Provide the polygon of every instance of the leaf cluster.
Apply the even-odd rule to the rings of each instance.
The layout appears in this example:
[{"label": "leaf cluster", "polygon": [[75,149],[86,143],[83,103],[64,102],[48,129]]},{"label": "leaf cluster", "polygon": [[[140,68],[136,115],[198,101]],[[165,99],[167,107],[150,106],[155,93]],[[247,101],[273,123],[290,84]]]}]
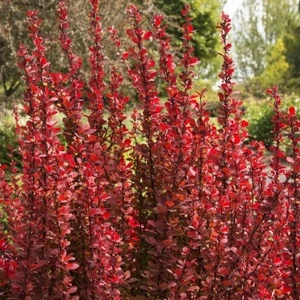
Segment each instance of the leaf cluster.
[{"label": "leaf cluster", "polygon": [[[115,27],[110,27],[108,31],[118,64],[106,59],[98,0],[90,0],[91,9],[88,15],[92,45],[89,49],[89,76],[86,82],[81,75],[82,59],[74,50],[69,31],[70,26],[65,1],[60,1],[57,8],[59,19],[59,44],[68,64],[64,73],[53,70],[47,55],[47,44],[40,32],[41,21],[36,10],[28,12],[29,33],[33,46],[29,48],[22,44],[19,50],[19,68],[23,71],[26,88],[23,101],[27,122],[22,125],[16,112],[16,129],[23,170],[20,176],[14,162],[8,166],[0,165],[0,198],[1,212],[7,219],[7,233],[0,241],[0,277],[7,278],[0,287],[2,295],[8,299],[102,299],[115,300],[138,296],[155,299],[299,299],[300,284],[299,183],[300,178],[299,119],[295,108],[291,106],[286,112],[281,112],[281,99],[276,86],[268,90],[273,106],[273,140],[269,165],[264,162],[265,149],[262,143],[255,141],[248,144],[248,122],[242,118],[242,102],[236,97],[233,60],[230,54],[231,46],[227,38],[232,26],[229,16],[223,13],[217,26],[222,44],[217,126],[212,122],[206,106],[205,90],[194,92],[195,68],[200,61],[194,54],[193,40],[194,28],[188,4],[180,10],[183,19],[181,48],[178,59],[172,54],[171,37],[167,34],[163,16],[155,15],[151,22],[151,30],[144,28],[142,15],[138,7],[131,5],[127,8],[128,24],[127,32],[128,42],[124,46]],[[131,99],[121,91],[125,75],[130,79],[129,88],[137,93],[138,103],[130,115],[131,127],[126,125],[126,105]],[[287,157],[282,148],[284,140],[290,141],[290,153]],[[149,50],[149,43],[155,44],[159,57],[155,59]],[[159,95],[160,81],[167,97],[163,102]],[[62,129],[57,124],[58,114],[63,114]],[[60,140],[59,135],[64,135],[64,143]]]}]

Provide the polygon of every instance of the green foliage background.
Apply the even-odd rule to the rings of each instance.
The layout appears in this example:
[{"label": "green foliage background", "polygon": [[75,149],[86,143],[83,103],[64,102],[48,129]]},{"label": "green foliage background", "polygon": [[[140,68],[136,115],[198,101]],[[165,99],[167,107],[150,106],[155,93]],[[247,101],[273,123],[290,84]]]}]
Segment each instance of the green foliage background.
[{"label": "green foliage background", "polygon": [[[266,147],[271,147],[273,140],[273,125],[272,120],[273,112],[272,103],[269,102],[269,100],[254,100],[250,101],[244,102],[245,106],[245,119],[249,120],[249,125],[248,129],[249,131],[250,139],[253,139],[264,142]],[[282,101],[282,111],[287,112],[288,108],[292,106],[298,108],[300,107],[300,98],[293,96],[288,97],[284,97]],[[297,110],[298,117],[300,117],[300,111]]]},{"label": "green foliage background", "polygon": [[300,51],[300,21],[299,0],[244,0],[243,4],[234,17],[234,24],[233,42],[235,49],[235,57],[237,64],[237,69],[238,79],[244,86],[246,92],[250,95],[263,98],[265,94],[265,89],[273,85],[279,85],[281,92],[288,94],[296,93],[299,94],[300,90]]}]

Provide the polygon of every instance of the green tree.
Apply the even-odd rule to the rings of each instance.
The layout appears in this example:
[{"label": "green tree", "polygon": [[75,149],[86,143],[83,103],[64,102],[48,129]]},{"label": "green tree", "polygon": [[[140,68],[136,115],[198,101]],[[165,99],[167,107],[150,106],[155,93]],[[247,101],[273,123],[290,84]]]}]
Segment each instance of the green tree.
[{"label": "green tree", "polygon": [[288,73],[289,71],[288,87],[295,91],[296,92],[300,93],[300,55],[299,56],[300,50],[300,25],[293,27],[293,29],[287,34],[286,34],[284,38],[284,42],[286,50],[286,59],[289,65],[289,68]]},{"label": "green tree", "polygon": [[[266,49],[263,36],[259,29],[259,17],[256,13],[256,3],[251,0],[247,0],[247,2],[244,1],[242,9],[237,12],[236,17],[236,23],[234,23],[234,30],[235,34],[233,38],[236,56],[237,70],[238,77],[243,80],[247,80],[253,76],[258,76],[263,72],[264,66],[264,58],[266,54]],[[244,12],[247,10],[247,13]]]},{"label": "green tree", "polygon": [[260,78],[263,88],[265,89],[275,84],[284,86],[287,77],[287,73],[289,68],[289,65],[286,59],[286,51],[284,43],[282,39],[283,38],[279,38],[276,43],[271,50],[270,54],[267,58],[267,64],[265,69]]},{"label": "green tree", "polygon": [[[171,34],[174,45],[178,45],[181,40],[181,33],[180,28],[182,20],[180,16],[180,11],[186,3],[191,5],[193,21],[195,32],[193,43],[196,55],[201,59],[201,65],[199,69],[199,73],[206,77],[216,75],[216,70],[219,64],[215,58],[218,46],[218,34],[215,27],[221,11],[223,0],[181,0],[177,1],[163,0],[136,0],[132,1],[128,0],[115,0],[117,1],[101,0],[100,15],[103,28],[113,24],[118,29],[121,34],[125,32],[123,29],[126,25],[126,16],[125,9],[130,2],[139,3],[142,7],[144,14],[150,17],[155,13],[161,10],[166,16],[166,23],[170,25],[169,33]],[[17,53],[20,43],[30,44],[27,34],[27,21],[26,19],[27,11],[35,9],[40,10],[40,17],[43,21],[42,26],[42,30],[48,41],[49,57],[53,69],[59,71],[64,71],[67,65],[66,58],[61,52],[59,43],[57,43],[57,22],[56,9],[58,0],[16,0],[12,1],[0,1],[0,81],[3,99],[9,100],[21,86],[20,74],[17,67]],[[68,8],[71,27],[69,31],[72,38],[74,51],[83,58],[84,70],[88,71],[88,52],[86,51],[90,44],[90,38],[88,34],[89,22],[87,16],[90,9],[89,1],[81,0],[69,1],[69,7]],[[108,44],[108,37],[105,35],[103,43]],[[83,71],[83,76],[87,76],[85,72]]]},{"label": "green tree", "polygon": [[181,9],[187,4],[189,4],[191,8],[192,22],[195,32],[192,43],[195,50],[195,55],[200,58],[201,62],[199,69],[200,78],[202,73],[206,78],[216,76],[216,71],[219,66],[219,62],[216,58],[218,50],[218,33],[216,29],[216,25],[219,20],[221,11],[225,1],[221,0],[180,0],[176,1],[172,0],[152,0],[155,8],[165,14],[169,34],[171,34],[174,47],[179,46],[181,42],[181,27],[183,20],[180,13]]},{"label": "green tree", "polygon": [[21,0],[17,1],[0,1],[0,45],[1,49],[0,54],[0,77],[5,99],[7,99],[17,91],[20,86],[20,74],[17,67],[17,52],[21,42],[28,41],[27,34],[27,28],[26,19],[27,11],[31,9],[38,9],[47,13],[50,17],[43,25],[43,27],[48,34],[49,32],[49,37],[53,36],[52,32],[53,24],[53,13],[55,13],[56,0],[42,1],[28,1]]},{"label": "green tree", "polygon": [[[57,70],[62,70],[67,66],[66,59],[61,53],[59,44],[57,41],[57,16],[56,11],[58,0],[15,0],[13,1],[0,1],[0,81],[5,99],[7,100],[17,91],[20,86],[20,74],[17,67],[17,52],[21,42],[28,45],[31,43],[27,33],[27,21],[26,17],[29,10],[39,10],[39,17],[43,20],[42,27],[42,31],[47,38],[49,51],[48,50],[49,58],[53,68]],[[89,48],[90,38],[87,33],[90,25],[87,16],[90,9],[89,1],[81,0],[73,0],[69,2],[68,9],[71,27],[70,32],[72,39],[75,52],[82,57],[87,71],[88,57],[88,52],[85,50]],[[126,18],[125,9],[130,1],[126,0],[108,1],[101,1],[101,9],[100,13],[103,27],[113,24],[117,28],[123,28],[126,22]],[[116,11],[120,13],[113,13]]]},{"label": "green tree", "polygon": [[260,98],[264,98],[266,89],[270,88],[271,86],[276,85],[280,86],[280,90],[283,92],[287,91],[287,81],[289,74],[289,65],[286,59],[286,49],[282,38],[279,38],[276,43],[272,48],[269,55],[267,57],[266,66],[262,74],[259,75],[248,80],[244,85],[248,93],[252,94],[256,97]]},{"label": "green tree", "polygon": [[297,12],[298,0],[244,0],[242,7],[237,13],[234,25],[234,29],[235,33],[233,38],[235,46],[239,79],[246,80],[252,77],[261,75],[263,73],[268,61],[268,57],[272,51],[273,47],[280,37],[281,39],[299,20],[299,15]]}]

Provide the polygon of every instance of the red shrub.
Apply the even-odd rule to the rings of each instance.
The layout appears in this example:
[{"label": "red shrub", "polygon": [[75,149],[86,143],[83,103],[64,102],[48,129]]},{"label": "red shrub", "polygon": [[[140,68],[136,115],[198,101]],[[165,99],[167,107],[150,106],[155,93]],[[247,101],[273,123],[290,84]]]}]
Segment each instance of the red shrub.
[{"label": "red shrub", "polygon": [[[292,106],[286,114],[280,111],[280,98],[275,87],[268,91],[274,102],[274,145],[270,164],[265,163],[263,145],[257,142],[247,143],[247,122],[242,119],[241,102],[235,97],[233,77],[234,67],[227,37],[230,30],[230,18],[224,14],[218,27],[221,33],[223,66],[219,75],[220,81],[218,127],[212,124],[205,106],[205,91],[197,92],[193,91],[194,67],[199,61],[194,55],[190,42],[194,31],[187,6],[181,11],[184,19],[181,57],[178,62],[172,53],[162,16],[154,16],[151,31],[142,28],[142,17],[137,6],[128,6],[127,13],[131,26],[126,30],[132,45],[124,51],[117,31],[112,27],[108,30],[116,50],[116,59],[123,64],[123,70],[118,68],[119,64],[107,65],[102,43],[103,33],[98,12],[98,0],[90,0],[92,9],[90,14],[92,45],[90,49],[90,77],[87,84],[80,78],[81,59],[73,52],[66,7],[62,0],[58,5],[60,43],[69,63],[67,74],[52,72],[46,57],[46,42],[39,32],[40,22],[36,11],[28,12],[29,32],[34,45],[31,51],[21,44],[19,54],[25,82],[24,109],[28,117],[26,125],[21,127],[16,114],[17,128],[23,169],[20,177],[12,164],[7,178],[2,165],[0,176],[0,199],[2,218],[7,220],[5,234],[0,242],[0,292],[9,299],[127,299],[131,296],[140,295],[154,299],[299,299],[300,282],[299,183],[300,158],[299,153],[299,121]],[[132,129],[127,128],[125,108],[129,100],[122,92],[125,69],[140,102],[131,115]],[[284,138],[291,141],[291,155],[287,158],[281,148]],[[58,113],[63,115],[63,126],[59,129],[56,118]],[[167,96],[166,103],[162,102],[158,93],[163,90]],[[148,49],[156,44],[156,60]]]}]

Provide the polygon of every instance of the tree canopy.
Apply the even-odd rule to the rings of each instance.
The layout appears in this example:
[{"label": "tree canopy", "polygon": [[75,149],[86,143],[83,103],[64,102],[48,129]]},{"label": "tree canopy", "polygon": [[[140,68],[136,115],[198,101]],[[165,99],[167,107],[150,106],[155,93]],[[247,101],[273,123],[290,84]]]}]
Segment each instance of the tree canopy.
[{"label": "tree canopy", "polygon": [[218,51],[218,34],[216,29],[216,25],[219,20],[224,1],[218,0],[194,0],[190,1],[184,0],[179,0],[175,2],[171,0],[153,0],[155,6],[166,15],[169,26],[168,32],[174,37],[173,42],[174,46],[180,44],[181,38],[181,32],[179,29],[183,21],[180,15],[181,9],[188,3],[191,7],[192,23],[195,30],[195,34],[192,42],[195,50],[195,54],[201,61],[201,65],[200,69],[203,73],[205,71],[206,76],[216,74],[216,69],[218,66],[217,60],[215,58]]},{"label": "tree canopy", "polygon": [[[0,77],[5,96],[9,97],[18,89],[21,83],[20,76],[16,63],[17,59],[16,54],[21,42],[30,43],[27,34],[27,23],[26,19],[27,11],[35,9],[39,10],[40,18],[43,20],[42,29],[48,41],[49,55],[52,67],[58,70],[63,70],[66,63],[65,59],[59,50],[60,45],[57,42],[57,34],[55,28],[58,26],[56,12],[57,0],[51,0],[45,1],[41,0],[17,0],[13,1],[1,1],[0,6],[0,46],[1,50],[0,55]],[[134,3],[140,5],[146,16],[150,17],[159,12],[165,15],[165,22],[169,26],[168,33],[172,36],[173,46],[179,45],[181,38],[181,32],[179,29],[182,24],[182,20],[180,16],[180,11],[187,3],[191,6],[195,36],[192,42],[195,49],[196,56],[201,59],[201,70],[206,76],[215,74],[217,63],[215,58],[218,46],[218,35],[216,29],[216,24],[219,18],[223,1],[221,0],[207,0],[203,1],[197,0],[190,1],[184,0],[175,1],[165,0],[149,0],[145,1],[135,0]],[[72,38],[74,51],[83,58],[83,62],[87,68],[88,60],[86,50],[90,44],[90,38],[87,34],[89,25],[89,21],[86,17],[90,9],[90,5],[88,1],[80,0],[69,1],[70,34]],[[103,28],[112,25],[119,30],[121,36],[125,32],[124,27],[126,27],[126,18],[125,9],[131,1],[127,0],[123,0],[109,1],[101,1],[100,14]],[[107,43],[106,37],[104,37],[104,42]]]},{"label": "tree canopy", "polygon": [[235,32],[233,39],[237,64],[237,72],[239,80],[253,87],[258,85],[262,88],[271,83],[282,85],[282,90],[293,90],[297,84],[295,78],[299,77],[299,53],[300,45],[299,40],[300,16],[298,10],[299,0],[244,0],[241,9],[236,13],[234,26]]}]

